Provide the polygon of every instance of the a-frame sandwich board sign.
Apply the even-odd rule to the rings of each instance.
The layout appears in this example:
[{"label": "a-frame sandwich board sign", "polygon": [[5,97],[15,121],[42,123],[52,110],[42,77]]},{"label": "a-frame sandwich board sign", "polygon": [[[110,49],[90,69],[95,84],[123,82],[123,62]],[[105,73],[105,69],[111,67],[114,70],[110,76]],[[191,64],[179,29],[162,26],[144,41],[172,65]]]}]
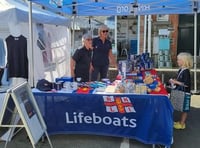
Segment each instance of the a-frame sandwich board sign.
[{"label": "a-frame sandwich board sign", "polygon": [[[8,96],[3,99],[13,99],[13,101],[22,123],[22,125],[8,125],[8,127],[24,127],[26,131],[31,143],[33,147],[33,148],[37,148],[35,146],[42,137],[42,136],[46,136],[50,146],[50,148],[53,148],[52,144],[47,132],[47,128],[45,123],[43,119],[39,109],[32,92],[30,87],[28,83],[26,82],[19,85],[8,90],[7,95]],[[1,110],[2,112],[0,118],[0,124],[2,123],[3,117],[5,113],[6,106],[8,105],[8,100],[4,100],[4,104],[2,109]],[[10,132],[11,134],[13,133],[11,132]]]}]

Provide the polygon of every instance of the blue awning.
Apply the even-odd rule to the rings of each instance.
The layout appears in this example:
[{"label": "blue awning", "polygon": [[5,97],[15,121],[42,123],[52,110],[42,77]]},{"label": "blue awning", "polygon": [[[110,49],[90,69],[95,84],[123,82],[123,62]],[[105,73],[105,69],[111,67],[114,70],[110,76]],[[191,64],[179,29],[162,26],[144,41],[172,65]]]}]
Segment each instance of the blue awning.
[{"label": "blue awning", "polygon": [[135,14],[136,15],[157,14],[192,14],[194,6],[198,8],[199,6],[198,2],[197,1],[195,2],[191,0],[159,0],[161,1],[153,0],[100,0],[30,0],[33,2],[41,5],[55,12],[58,12],[70,15],[74,14],[80,16],[99,16],[120,15],[131,15]]}]

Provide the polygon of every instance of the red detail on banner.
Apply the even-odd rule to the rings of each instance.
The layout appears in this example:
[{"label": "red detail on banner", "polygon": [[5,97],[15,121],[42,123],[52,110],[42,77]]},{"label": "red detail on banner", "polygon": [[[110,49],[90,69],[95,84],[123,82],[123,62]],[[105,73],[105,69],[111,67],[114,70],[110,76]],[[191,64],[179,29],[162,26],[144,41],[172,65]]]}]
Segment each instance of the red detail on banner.
[{"label": "red detail on banner", "polygon": [[125,107],[133,107],[133,106],[129,98],[125,97],[116,97],[113,99],[106,98],[106,100],[104,100],[104,104],[106,107],[110,107],[109,110],[110,108],[109,112],[115,112],[117,111],[113,110],[113,107],[116,107],[117,108],[119,113],[134,112],[130,109],[129,108],[127,112],[125,109]]}]

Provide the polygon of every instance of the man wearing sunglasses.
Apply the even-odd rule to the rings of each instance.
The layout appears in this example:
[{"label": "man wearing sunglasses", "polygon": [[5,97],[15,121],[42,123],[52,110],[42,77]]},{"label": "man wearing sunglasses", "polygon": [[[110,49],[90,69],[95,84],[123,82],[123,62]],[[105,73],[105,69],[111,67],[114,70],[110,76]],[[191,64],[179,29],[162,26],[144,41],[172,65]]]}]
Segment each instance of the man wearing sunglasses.
[{"label": "man wearing sunglasses", "polygon": [[109,67],[109,63],[110,63],[116,67],[117,67],[116,61],[115,58],[112,53],[112,45],[111,41],[108,40],[108,35],[109,31],[107,26],[105,25],[101,25],[98,30],[98,34],[99,36],[93,39],[93,50],[92,65],[92,69],[91,80],[93,81],[97,81],[99,73],[100,75],[100,80],[103,78],[107,78],[108,69]]},{"label": "man wearing sunglasses", "polygon": [[81,82],[88,82],[90,77],[89,78],[91,62],[92,54],[91,50],[92,48],[92,36],[89,34],[84,34],[82,38],[83,46],[82,48],[76,50],[74,54],[71,59],[71,74],[75,79],[76,81],[76,78],[81,78]]}]

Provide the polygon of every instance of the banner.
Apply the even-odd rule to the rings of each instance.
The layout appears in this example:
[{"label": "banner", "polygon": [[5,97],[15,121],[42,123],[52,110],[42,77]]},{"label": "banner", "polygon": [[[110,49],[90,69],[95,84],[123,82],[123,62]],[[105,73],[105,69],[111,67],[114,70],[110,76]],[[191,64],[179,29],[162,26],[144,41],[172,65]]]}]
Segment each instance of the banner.
[{"label": "banner", "polygon": [[88,94],[76,94],[54,93],[38,93],[37,91],[34,95],[41,111],[43,115],[47,125],[47,130],[49,134],[59,134],[63,133],[68,134],[89,134],[102,135],[122,137],[126,137],[139,140],[140,141],[147,144],[162,144],[167,146],[171,145],[173,133],[173,109],[171,104],[167,96],[155,95],[110,95]]}]

